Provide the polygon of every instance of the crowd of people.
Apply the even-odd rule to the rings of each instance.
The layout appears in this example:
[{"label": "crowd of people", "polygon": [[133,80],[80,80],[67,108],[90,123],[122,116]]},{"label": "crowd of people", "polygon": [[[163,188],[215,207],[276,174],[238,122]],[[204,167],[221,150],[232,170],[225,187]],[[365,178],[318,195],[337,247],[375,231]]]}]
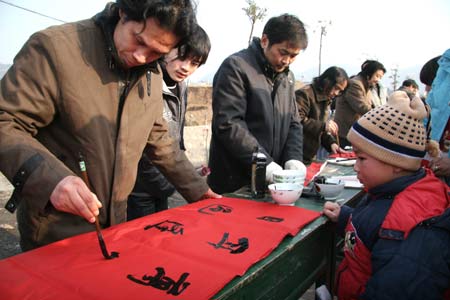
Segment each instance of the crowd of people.
[{"label": "crowd of people", "polygon": [[[187,103],[187,88],[185,79],[206,62],[211,46],[207,33],[197,22],[193,4],[190,0],[146,1],[116,0],[91,19],[48,28],[32,35],[17,55],[12,66],[1,80],[0,101],[0,169],[16,188],[7,205],[8,210],[17,212],[21,248],[26,251],[75,235],[95,230],[93,224],[98,217],[102,228],[168,209],[168,196],[176,190],[189,202],[210,198],[216,198],[250,184],[252,155],[256,148],[267,157],[266,182],[271,183],[273,171],[284,169],[303,169],[315,159],[320,147],[335,155],[353,151],[356,156],[355,170],[367,193],[358,207],[352,208],[329,202],[324,203],[324,215],[338,224],[337,231],[345,238],[344,259],[338,273],[337,296],[343,299],[450,299],[450,205],[448,184],[450,176],[450,130],[448,101],[450,93],[450,50],[426,63],[419,76],[429,95],[421,100],[416,81],[407,78],[400,88],[389,95],[380,82],[387,69],[377,60],[366,60],[356,76],[349,76],[343,68],[333,65],[300,89],[295,89],[295,78],[289,66],[309,45],[304,23],[292,14],[284,14],[270,18],[265,25],[261,37],[255,37],[248,47],[225,58],[214,77],[212,92],[212,133],[209,157],[210,175],[199,174],[184,153],[183,129]],[[89,183],[81,179],[80,156],[85,160]]]}]

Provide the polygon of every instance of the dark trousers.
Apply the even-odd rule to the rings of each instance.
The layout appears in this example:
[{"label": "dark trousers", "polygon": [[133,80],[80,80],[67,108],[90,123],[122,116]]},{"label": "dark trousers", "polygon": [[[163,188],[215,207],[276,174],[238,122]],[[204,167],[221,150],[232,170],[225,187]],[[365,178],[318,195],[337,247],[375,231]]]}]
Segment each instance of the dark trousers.
[{"label": "dark trousers", "polygon": [[168,197],[163,197],[159,198],[151,195],[141,196],[131,194],[128,199],[127,214],[127,219],[128,221],[145,216],[161,211],[168,209]]}]

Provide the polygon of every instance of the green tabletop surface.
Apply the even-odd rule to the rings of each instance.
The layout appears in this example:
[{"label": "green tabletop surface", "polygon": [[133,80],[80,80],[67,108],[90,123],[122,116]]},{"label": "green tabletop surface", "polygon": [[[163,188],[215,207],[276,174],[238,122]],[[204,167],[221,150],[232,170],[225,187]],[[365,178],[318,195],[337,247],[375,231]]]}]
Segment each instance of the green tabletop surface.
[{"label": "green tabletop surface", "polygon": [[[336,257],[336,244],[335,225],[324,216],[320,217],[308,224],[296,235],[292,237],[286,237],[280,244],[269,256],[253,265],[242,277],[237,277],[227,284],[213,299],[293,299],[297,300],[312,284],[326,284],[331,290],[333,286]],[[302,196],[296,201],[295,206],[317,211],[322,211],[325,200],[319,197],[306,197]],[[346,188],[338,198],[339,203],[353,206],[361,197],[365,193],[360,189],[352,189]],[[327,176],[338,175],[354,175],[353,167],[329,165],[320,173]],[[252,199],[249,187],[244,187],[233,193],[226,194],[227,197],[249,199],[265,202],[273,202],[270,194],[266,193],[264,198]]]}]

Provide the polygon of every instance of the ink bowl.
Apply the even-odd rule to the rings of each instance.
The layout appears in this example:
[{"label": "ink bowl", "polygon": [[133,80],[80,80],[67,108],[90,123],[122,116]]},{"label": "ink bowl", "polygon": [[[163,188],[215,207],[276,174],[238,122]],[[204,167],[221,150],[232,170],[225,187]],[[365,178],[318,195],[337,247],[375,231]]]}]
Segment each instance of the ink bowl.
[{"label": "ink bowl", "polygon": [[315,182],[315,187],[317,191],[318,192],[323,196],[325,200],[336,200],[342,192],[344,189],[345,185],[344,181],[338,180],[327,179],[325,182],[321,183]]},{"label": "ink bowl", "polygon": [[268,188],[270,192],[272,198],[277,204],[287,206],[293,206],[300,196],[303,190],[303,185],[292,183],[275,183],[269,185]]}]

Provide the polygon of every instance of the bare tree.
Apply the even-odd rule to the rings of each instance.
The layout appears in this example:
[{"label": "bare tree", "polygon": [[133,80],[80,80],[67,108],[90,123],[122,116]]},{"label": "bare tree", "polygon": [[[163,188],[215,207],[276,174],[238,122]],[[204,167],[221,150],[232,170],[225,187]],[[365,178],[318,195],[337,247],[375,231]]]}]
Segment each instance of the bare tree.
[{"label": "bare tree", "polygon": [[320,27],[320,36],[319,55],[319,66],[318,71],[319,77],[321,74],[321,69],[322,51],[322,45],[323,37],[326,36],[327,32],[326,30],[328,25],[330,25],[333,23],[330,21],[325,21],[321,20],[319,21]]},{"label": "bare tree", "polygon": [[397,86],[399,82],[398,80],[399,78],[399,73],[398,75],[399,69],[398,71],[398,66],[395,66],[392,70],[391,68],[392,73],[393,74],[388,77],[392,79],[392,85],[394,92],[397,88]]},{"label": "bare tree", "polygon": [[255,1],[253,0],[246,0],[248,7],[242,8],[245,12],[248,17],[249,17],[251,24],[251,29],[248,43],[250,44],[253,33],[255,23],[259,20],[262,20],[266,15],[267,9],[258,7]]}]

